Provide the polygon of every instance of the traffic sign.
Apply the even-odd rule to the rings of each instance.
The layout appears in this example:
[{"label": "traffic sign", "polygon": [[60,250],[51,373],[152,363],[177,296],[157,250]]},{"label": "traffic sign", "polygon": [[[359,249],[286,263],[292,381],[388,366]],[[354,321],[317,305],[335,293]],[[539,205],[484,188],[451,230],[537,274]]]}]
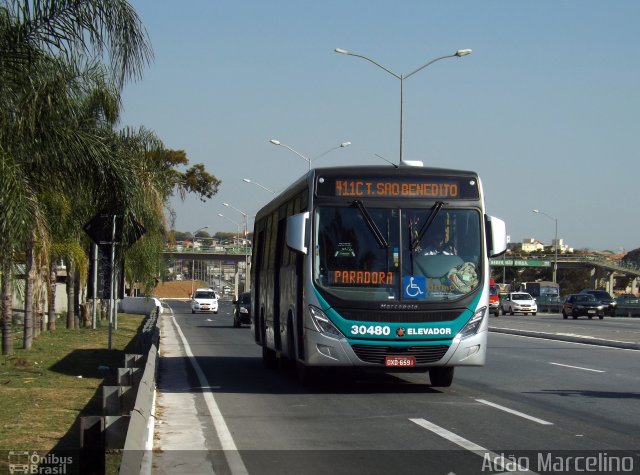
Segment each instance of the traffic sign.
[{"label": "traffic sign", "polygon": [[[146,232],[145,228],[133,218],[129,218],[125,234],[124,227],[124,221],[122,215],[115,215],[112,213],[102,212],[95,215],[83,228],[84,230],[95,243],[100,245],[116,243],[129,247],[142,237]],[[115,219],[115,231],[114,228],[114,217]]]}]

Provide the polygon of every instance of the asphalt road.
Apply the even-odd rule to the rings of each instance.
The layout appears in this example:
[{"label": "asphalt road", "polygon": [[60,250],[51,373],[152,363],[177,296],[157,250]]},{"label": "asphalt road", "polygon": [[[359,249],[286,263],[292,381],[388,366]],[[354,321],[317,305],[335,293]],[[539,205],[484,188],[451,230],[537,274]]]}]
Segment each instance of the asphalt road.
[{"label": "asphalt road", "polygon": [[[230,303],[221,302],[219,315],[192,315],[186,303],[175,301],[169,303],[174,315],[163,315],[162,361],[159,380],[154,473],[247,473],[256,474],[309,473],[426,474],[536,473],[640,473],[640,351],[490,332],[487,365],[481,368],[457,368],[453,386],[439,390],[430,387],[424,374],[374,374],[352,373],[327,377],[319,386],[308,389],[299,385],[292,369],[267,370],[262,367],[260,348],[254,343],[248,327],[233,328]],[[552,335],[595,336],[599,341],[611,335],[626,343],[638,342],[640,319],[565,320],[559,315],[541,315],[492,318],[490,324],[497,330],[539,330]]]}]

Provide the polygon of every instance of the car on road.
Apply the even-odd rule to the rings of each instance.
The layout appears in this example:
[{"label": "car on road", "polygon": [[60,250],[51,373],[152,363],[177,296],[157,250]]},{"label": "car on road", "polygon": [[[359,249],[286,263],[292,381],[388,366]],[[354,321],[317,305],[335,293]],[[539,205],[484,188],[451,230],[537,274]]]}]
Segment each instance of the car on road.
[{"label": "car on road", "polygon": [[584,289],[579,293],[586,294],[591,294],[605,306],[605,313],[610,316],[615,316],[616,312],[617,303],[611,296],[607,291],[600,289]]},{"label": "car on road", "polygon": [[523,292],[512,292],[505,295],[501,303],[501,307],[503,315],[509,314],[514,316],[514,313],[522,313],[525,315],[529,314],[536,315],[537,311],[537,303],[533,297],[529,293]]},{"label": "car on road", "polygon": [[212,288],[197,288],[194,293],[191,300],[191,310],[192,314],[203,312],[206,313],[211,313],[218,314],[218,296]]},{"label": "car on road", "polygon": [[489,288],[489,303],[490,313],[493,313],[495,317],[498,317],[500,312],[500,298],[498,290],[496,286],[492,285]]},{"label": "car on road", "polygon": [[232,302],[234,306],[234,310],[233,321],[234,327],[239,327],[243,324],[251,324],[251,292],[245,292],[240,294],[240,296]]},{"label": "car on road", "polygon": [[606,306],[593,295],[588,293],[581,293],[577,294],[571,294],[564,300],[562,311],[563,318],[566,319],[571,315],[573,319],[577,319],[580,316],[586,316],[591,320],[595,315],[600,319],[604,318]]}]

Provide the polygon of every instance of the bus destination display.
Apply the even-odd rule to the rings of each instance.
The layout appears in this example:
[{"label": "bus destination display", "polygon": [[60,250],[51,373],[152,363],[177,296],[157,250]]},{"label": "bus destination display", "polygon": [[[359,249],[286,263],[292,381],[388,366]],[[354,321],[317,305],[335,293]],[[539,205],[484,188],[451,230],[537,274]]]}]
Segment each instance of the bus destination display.
[{"label": "bus destination display", "polygon": [[320,195],[326,196],[362,198],[412,198],[435,199],[478,199],[477,182],[471,178],[444,179],[440,177],[396,178],[382,178],[374,177],[368,178],[340,177],[322,178],[318,179],[318,190]]}]

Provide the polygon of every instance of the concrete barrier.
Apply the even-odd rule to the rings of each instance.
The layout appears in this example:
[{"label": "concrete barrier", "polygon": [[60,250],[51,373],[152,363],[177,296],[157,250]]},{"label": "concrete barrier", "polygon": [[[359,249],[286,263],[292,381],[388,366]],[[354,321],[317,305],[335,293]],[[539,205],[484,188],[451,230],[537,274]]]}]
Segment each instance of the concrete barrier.
[{"label": "concrete barrier", "polygon": [[124,313],[150,315],[154,309],[158,309],[158,313],[162,314],[162,307],[159,299],[150,297],[125,297],[119,301],[118,306],[119,311]]},{"label": "concrete barrier", "polygon": [[628,304],[624,305],[619,305],[616,309],[616,317],[635,317],[640,316],[640,304]]},{"label": "concrete barrier", "polygon": [[137,393],[133,409],[130,413],[129,420],[119,472],[120,475],[140,475],[147,442],[153,435],[153,424],[148,423],[153,416],[152,411],[156,384],[157,368],[159,354],[158,350],[160,334],[158,323],[159,310],[144,325],[140,340],[149,344],[146,356],[146,363],[140,380],[137,386]]}]

